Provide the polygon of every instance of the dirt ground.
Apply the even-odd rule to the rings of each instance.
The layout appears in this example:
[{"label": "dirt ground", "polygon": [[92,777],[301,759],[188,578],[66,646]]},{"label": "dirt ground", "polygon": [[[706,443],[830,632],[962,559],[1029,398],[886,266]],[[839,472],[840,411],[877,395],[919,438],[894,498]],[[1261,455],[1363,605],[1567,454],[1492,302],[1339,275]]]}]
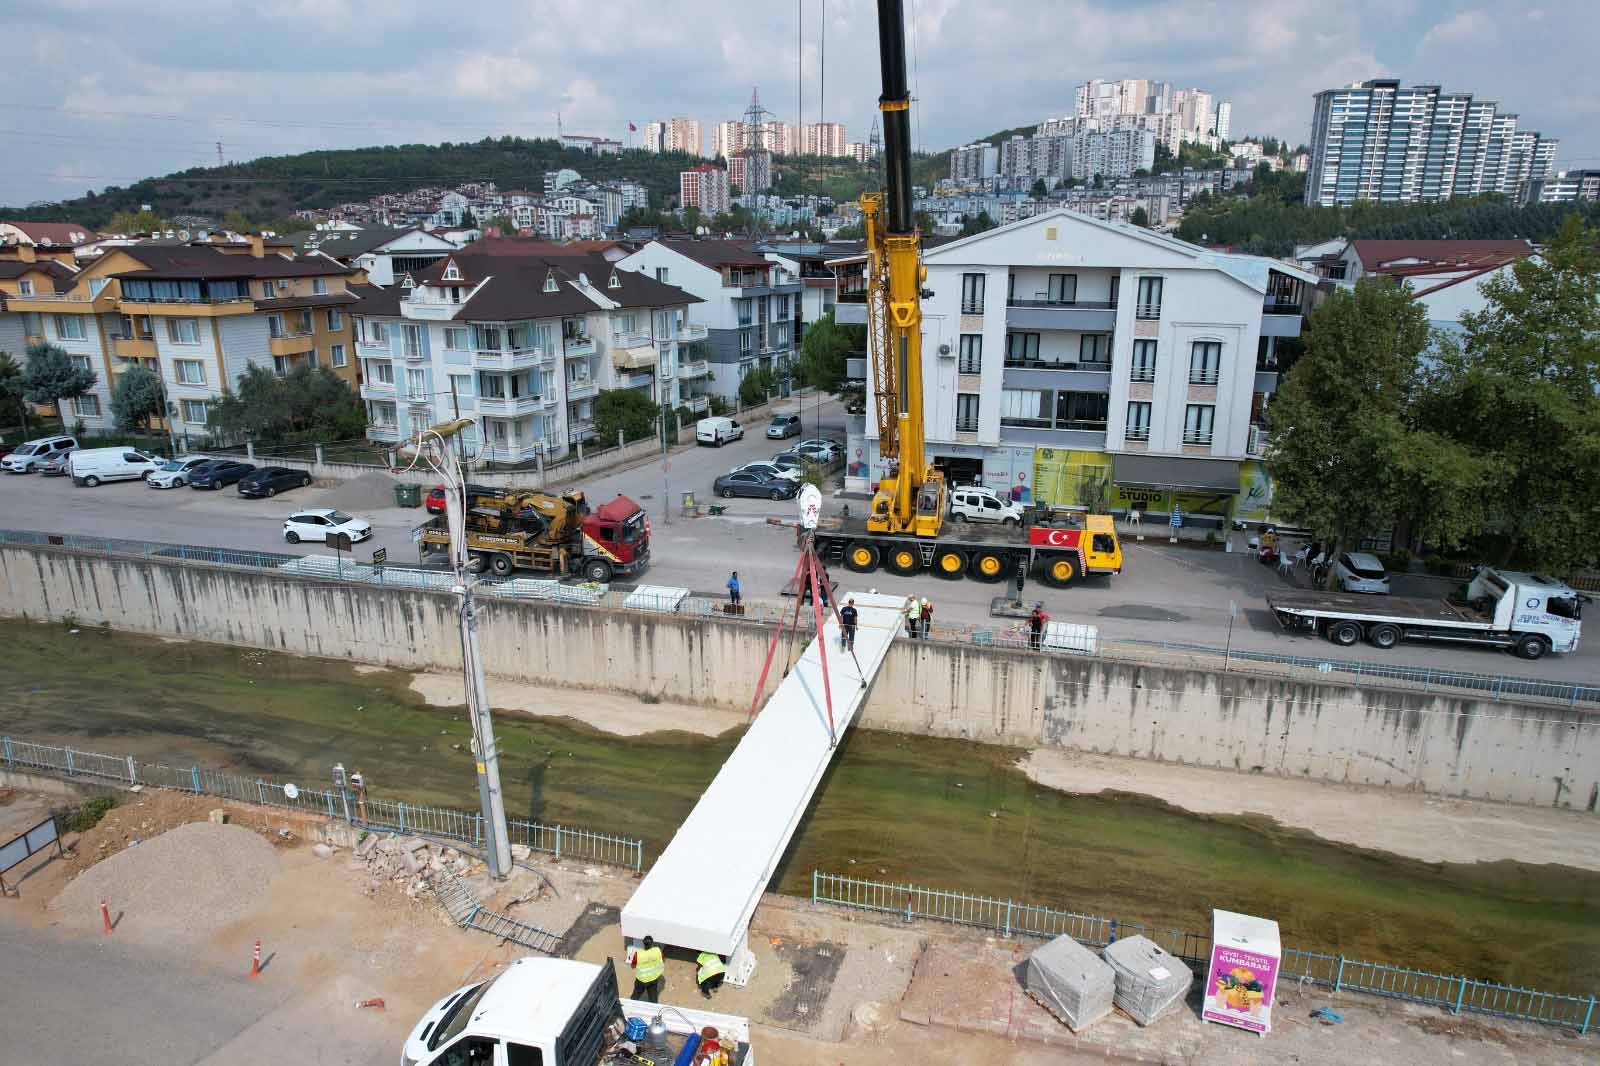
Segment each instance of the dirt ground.
[{"label": "dirt ground", "polygon": [[1594,816],[1588,813],[1427,795],[1401,791],[1259,775],[1049,749],[1035,749],[1019,766],[1036,783],[1067,792],[1091,794],[1109,790],[1148,795],[1194,813],[1208,814],[1258,813],[1333,841],[1431,862],[1489,862],[1509,860],[1533,864],[1556,863],[1589,870],[1600,870],[1600,835],[1592,831]]},{"label": "dirt ground", "polygon": [[[661,701],[646,703],[636,696],[605,691],[569,689],[551,685],[538,685],[492,677],[487,682],[491,705],[495,711],[512,711],[545,718],[568,718],[605,732],[626,737],[666,731],[686,732],[713,737],[746,724],[745,713],[718,708]],[[458,674],[420,673],[413,676],[410,687],[432,707],[464,706],[463,682]]]}]

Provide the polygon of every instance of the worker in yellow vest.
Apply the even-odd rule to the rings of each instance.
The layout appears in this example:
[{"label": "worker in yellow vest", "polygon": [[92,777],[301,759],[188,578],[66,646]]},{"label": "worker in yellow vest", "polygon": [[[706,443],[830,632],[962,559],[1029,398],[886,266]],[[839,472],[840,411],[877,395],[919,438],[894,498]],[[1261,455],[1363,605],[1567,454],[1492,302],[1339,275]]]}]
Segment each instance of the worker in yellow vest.
[{"label": "worker in yellow vest", "polygon": [[643,946],[635,950],[630,960],[636,981],[630,998],[658,1003],[664,980],[664,957],[661,949],[656,947],[652,937],[646,936],[643,940]]},{"label": "worker in yellow vest", "polygon": [[696,978],[697,984],[703,997],[710,1000],[714,990],[720,987],[726,974],[726,966],[723,959],[717,954],[709,952],[701,952],[697,957],[698,968]]}]

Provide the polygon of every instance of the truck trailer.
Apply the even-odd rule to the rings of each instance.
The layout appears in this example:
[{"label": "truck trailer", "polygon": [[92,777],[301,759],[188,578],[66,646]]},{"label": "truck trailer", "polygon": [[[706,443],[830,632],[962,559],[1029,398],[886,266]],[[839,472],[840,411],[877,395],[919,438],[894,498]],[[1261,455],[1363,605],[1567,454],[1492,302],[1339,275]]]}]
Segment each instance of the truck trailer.
[{"label": "truck trailer", "polygon": [[[530,489],[496,488],[468,485],[464,491],[464,515],[468,555],[477,567],[503,577],[520,568],[558,577],[581,575],[589,581],[604,583],[616,576],[636,573],[648,565],[650,541],[648,518],[636,502],[622,495],[591,510],[582,492],[559,495]],[[442,515],[418,527],[414,534],[421,556],[449,551],[451,540],[447,517]]]},{"label": "truck trailer", "polygon": [[1063,588],[1084,575],[1119,574],[1124,566],[1120,543],[1110,515],[1084,515],[1080,519],[1059,519],[1053,524],[1017,527],[1008,523],[980,526],[956,522],[943,526],[935,536],[874,533],[863,520],[843,519],[836,529],[817,529],[815,547],[825,562],[839,562],[852,572],[869,573],[881,567],[904,577],[926,571],[952,580],[966,576],[982,582],[1000,582],[1020,570],[1052,587]]},{"label": "truck trailer", "polygon": [[1267,593],[1268,606],[1284,628],[1314,631],[1341,646],[1351,646],[1363,638],[1378,649],[1390,649],[1403,640],[1469,644],[1513,649],[1521,658],[1535,661],[1549,652],[1574,652],[1580,639],[1582,595],[1565,584],[1542,574],[1500,571],[1484,567],[1469,582],[1465,603],[1311,590],[1277,590]]}]

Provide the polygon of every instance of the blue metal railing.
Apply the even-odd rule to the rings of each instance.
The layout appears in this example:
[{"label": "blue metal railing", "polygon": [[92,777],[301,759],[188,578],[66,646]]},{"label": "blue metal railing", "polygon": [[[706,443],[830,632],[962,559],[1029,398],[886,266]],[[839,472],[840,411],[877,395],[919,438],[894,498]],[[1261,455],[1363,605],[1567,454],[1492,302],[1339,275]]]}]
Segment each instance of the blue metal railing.
[{"label": "blue metal railing", "polygon": [[[131,756],[118,756],[0,737],[0,754],[6,768],[107,785],[158,787],[336,818],[368,830],[447,838],[482,847],[484,840],[481,814],[369,797],[358,799],[354,793],[307,788],[195,766],[175,766],[143,762]],[[641,870],[643,862],[643,841],[583,828],[512,819],[507,821],[512,844],[522,844],[534,851]]]},{"label": "blue metal railing", "polygon": [[[907,921],[921,918],[991,929],[1002,936],[1050,939],[1065,934],[1090,947],[1101,948],[1121,937],[1143,935],[1203,971],[1210,964],[1211,938],[1201,933],[1157,929],[1136,923],[1012,901],[918,886],[856,879],[813,870],[812,902],[899,916]],[[1583,1036],[1597,1026],[1596,997],[1554,993],[1354,959],[1284,946],[1278,973],[1279,983],[1296,982],[1439,1007],[1457,1013],[1468,1012],[1573,1029]]]}]

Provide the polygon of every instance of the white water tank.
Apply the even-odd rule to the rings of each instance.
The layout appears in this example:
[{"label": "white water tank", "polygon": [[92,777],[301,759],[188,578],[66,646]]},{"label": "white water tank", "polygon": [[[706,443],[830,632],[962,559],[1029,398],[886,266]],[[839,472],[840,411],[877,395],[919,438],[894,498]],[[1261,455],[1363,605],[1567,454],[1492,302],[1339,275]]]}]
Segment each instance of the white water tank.
[{"label": "white water tank", "polygon": [[1052,621],[1046,624],[1042,639],[1042,650],[1087,655],[1097,654],[1098,626]]}]

